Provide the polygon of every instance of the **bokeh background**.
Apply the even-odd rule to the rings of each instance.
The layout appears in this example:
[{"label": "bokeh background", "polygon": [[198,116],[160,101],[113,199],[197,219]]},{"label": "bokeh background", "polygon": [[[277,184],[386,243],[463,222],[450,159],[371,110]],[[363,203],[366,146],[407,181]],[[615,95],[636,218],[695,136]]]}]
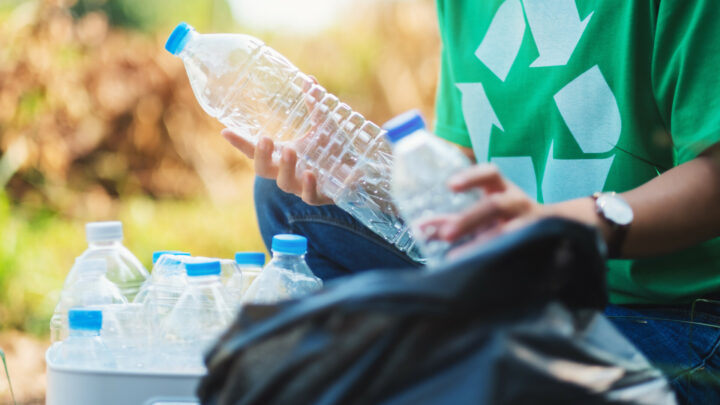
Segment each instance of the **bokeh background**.
[{"label": "bokeh background", "polygon": [[[282,53],[360,113],[379,124],[410,108],[419,108],[431,119],[439,62],[439,42],[433,0],[0,0],[0,348],[6,353],[18,403],[42,403],[45,383],[43,353],[48,344],[48,323],[66,275],[75,258],[86,248],[84,225],[88,221],[120,219],[124,225],[126,245],[149,267],[153,250],[178,249],[205,256],[231,257],[235,251],[264,250],[255,221],[252,198],[253,163],[229,146],[219,134],[222,127],[200,109],[192,93],[181,62],[164,51],[164,40],[178,21],[186,21],[202,32],[244,32],[254,34]],[[8,386],[0,367],[0,404],[10,401]]]}]

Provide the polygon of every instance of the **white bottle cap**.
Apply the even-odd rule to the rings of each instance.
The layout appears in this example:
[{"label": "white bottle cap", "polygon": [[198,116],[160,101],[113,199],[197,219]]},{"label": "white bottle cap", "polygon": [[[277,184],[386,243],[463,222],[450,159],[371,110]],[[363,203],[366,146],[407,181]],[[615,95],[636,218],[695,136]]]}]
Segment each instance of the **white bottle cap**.
[{"label": "white bottle cap", "polygon": [[118,241],[123,239],[122,223],[119,221],[106,221],[104,222],[91,222],[86,224],[86,238],[89,243],[94,242],[119,240]]},{"label": "white bottle cap", "polygon": [[78,274],[105,274],[107,271],[107,264],[106,259],[98,258],[92,258],[80,259],[80,258],[76,260],[76,263]]}]

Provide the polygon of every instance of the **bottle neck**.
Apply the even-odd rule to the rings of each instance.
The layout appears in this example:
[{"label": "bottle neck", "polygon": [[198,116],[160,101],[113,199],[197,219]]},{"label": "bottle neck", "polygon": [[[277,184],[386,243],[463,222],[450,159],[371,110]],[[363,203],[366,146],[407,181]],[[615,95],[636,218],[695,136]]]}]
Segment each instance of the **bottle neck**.
[{"label": "bottle neck", "polygon": [[208,285],[216,283],[220,283],[220,275],[207,275],[205,276],[191,276],[187,277],[188,283],[194,286],[201,286]]},{"label": "bottle neck", "polygon": [[193,30],[187,34],[187,38],[182,50],[176,55],[182,59],[184,59],[192,56],[194,52],[193,53],[192,44],[193,42],[200,34]]},{"label": "bottle neck", "polygon": [[247,263],[245,264],[238,264],[238,266],[241,270],[245,270],[246,269],[252,271],[261,271],[263,267],[264,266],[256,263]]},{"label": "bottle neck", "polygon": [[304,262],[305,254],[292,254],[273,251],[272,260],[277,263]]},{"label": "bottle neck", "polygon": [[273,250],[272,253],[272,257],[274,258],[279,257],[298,258],[304,258],[305,254],[306,253],[300,254],[294,254],[282,252],[280,252]]},{"label": "bottle neck", "polygon": [[100,331],[98,330],[75,329],[74,329],[70,329],[69,332],[69,336],[76,337],[96,337],[100,335]]},{"label": "bottle neck", "polygon": [[119,246],[122,246],[122,241],[120,240],[105,240],[101,241],[95,241],[89,242],[89,247],[92,248],[107,248]]},{"label": "bottle neck", "polygon": [[105,274],[106,273],[98,272],[80,272],[78,275],[78,279],[89,280],[96,280],[102,278]]}]

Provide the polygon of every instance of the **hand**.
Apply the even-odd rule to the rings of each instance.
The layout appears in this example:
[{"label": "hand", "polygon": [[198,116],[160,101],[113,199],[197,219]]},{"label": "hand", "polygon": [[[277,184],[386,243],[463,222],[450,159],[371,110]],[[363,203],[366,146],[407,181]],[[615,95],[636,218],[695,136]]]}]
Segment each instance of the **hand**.
[{"label": "hand", "polygon": [[266,137],[261,138],[255,146],[249,141],[229,129],[223,129],[222,134],[232,145],[254,161],[255,172],[258,176],[270,179],[275,179],[279,188],[283,191],[297,195],[306,203],[310,205],[324,205],[334,203],[331,199],[318,192],[317,187],[317,180],[315,174],[308,170],[297,170],[297,154],[292,147],[286,146],[282,148],[279,162],[273,162],[272,155],[275,148],[273,140]]},{"label": "hand", "polygon": [[452,242],[468,236],[473,237],[470,241],[451,252],[451,256],[455,256],[465,251],[469,248],[483,242],[511,229],[515,229],[529,222],[549,214],[544,206],[531,199],[517,186],[502,176],[497,167],[491,164],[480,164],[472,167],[459,173],[451,178],[448,183],[449,188],[454,192],[463,192],[478,188],[483,189],[486,194],[465,211],[432,218],[419,225],[421,231],[431,238],[437,238]]},{"label": "hand", "polygon": [[[222,131],[222,135],[235,147],[249,158],[254,160],[255,173],[261,177],[275,180],[279,188],[285,192],[297,195],[306,203],[313,206],[332,204],[332,200],[317,191],[317,180],[315,175],[312,171],[300,169],[297,164],[297,153],[291,146],[284,146],[280,152],[280,162],[274,162],[272,157],[275,147],[273,140],[267,137],[260,138],[256,146],[230,129],[226,128]],[[306,106],[311,110],[313,106],[313,101],[306,98]],[[317,79],[313,76],[308,76],[314,84],[318,84]]]}]

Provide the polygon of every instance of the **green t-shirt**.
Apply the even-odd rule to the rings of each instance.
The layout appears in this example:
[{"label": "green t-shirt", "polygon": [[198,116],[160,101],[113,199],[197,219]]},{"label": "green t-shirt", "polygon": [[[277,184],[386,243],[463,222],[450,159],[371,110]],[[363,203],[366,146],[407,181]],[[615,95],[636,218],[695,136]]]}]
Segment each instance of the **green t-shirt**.
[{"label": "green t-shirt", "polygon": [[[720,139],[720,9],[716,0],[466,0],[437,0],[443,48],[436,112],[436,132],[440,137],[473,149],[479,162],[492,161],[509,178],[540,202],[552,203],[590,195],[597,190],[623,192],[637,187],[673,167],[689,161]],[[677,253],[643,260],[609,261],[610,302],[621,304],[665,304],[686,302],[720,290],[720,238]]]}]

